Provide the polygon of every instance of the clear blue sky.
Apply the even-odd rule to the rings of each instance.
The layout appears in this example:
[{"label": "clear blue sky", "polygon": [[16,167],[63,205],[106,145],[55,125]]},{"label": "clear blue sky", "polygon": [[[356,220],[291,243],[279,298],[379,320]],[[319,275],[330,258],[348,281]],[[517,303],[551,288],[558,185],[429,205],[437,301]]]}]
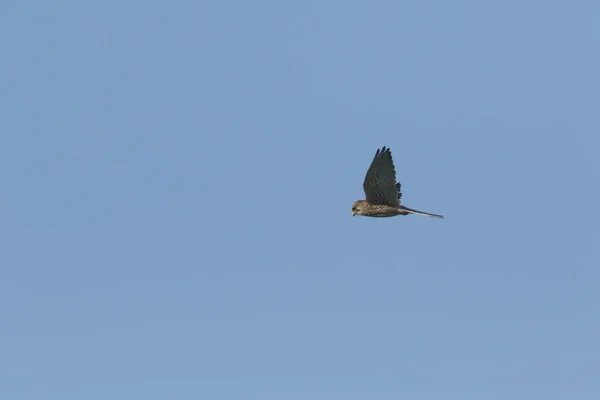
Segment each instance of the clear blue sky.
[{"label": "clear blue sky", "polygon": [[[600,387],[600,184],[600,3],[596,1],[272,1],[70,1],[5,1],[0,7],[0,240],[0,398],[67,400],[146,399],[368,400],[599,399]],[[350,216],[351,203],[363,197],[362,180],[377,147],[391,146],[406,206],[446,215],[445,221],[416,216],[376,219]]]}]

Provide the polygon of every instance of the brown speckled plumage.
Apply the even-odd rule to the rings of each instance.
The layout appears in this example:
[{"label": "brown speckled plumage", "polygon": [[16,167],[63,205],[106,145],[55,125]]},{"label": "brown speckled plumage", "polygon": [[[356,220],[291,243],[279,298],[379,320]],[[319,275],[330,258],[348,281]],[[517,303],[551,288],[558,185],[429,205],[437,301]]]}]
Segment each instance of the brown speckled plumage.
[{"label": "brown speckled plumage", "polygon": [[440,218],[444,218],[442,215],[432,214],[411,209],[400,205],[402,196],[400,183],[396,182],[396,174],[390,149],[385,147],[378,149],[372,162],[366,174],[363,184],[363,188],[366,196],[366,200],[358,200],[352,206],[352,214],[373,217],[390,217],[400,215],[417,214]]}]

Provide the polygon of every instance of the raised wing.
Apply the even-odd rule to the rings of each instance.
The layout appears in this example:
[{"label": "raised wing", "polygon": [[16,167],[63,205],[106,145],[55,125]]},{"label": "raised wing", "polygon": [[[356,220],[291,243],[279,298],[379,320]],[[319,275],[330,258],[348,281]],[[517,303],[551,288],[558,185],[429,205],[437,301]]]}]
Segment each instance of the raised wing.
[{"label": "raised wing", "polygon": [[367,172],[363,185],[366,197],[366,201],[373,204],[384,205],[395,207],[400,207],[401,191],[401,184],[396,182],[396,175],[391,153],[390,149],[385,147],[378,149],[372,162]]}]

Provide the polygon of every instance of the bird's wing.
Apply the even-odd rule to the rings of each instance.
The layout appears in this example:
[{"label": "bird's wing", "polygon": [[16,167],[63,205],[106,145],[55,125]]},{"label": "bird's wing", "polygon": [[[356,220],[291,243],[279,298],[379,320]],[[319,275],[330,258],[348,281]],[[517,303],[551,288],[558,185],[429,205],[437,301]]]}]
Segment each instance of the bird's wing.
[{"label": "bird's wing", "polygon": [[384,146],[381,150],[378,149],[372,162],[367,172],[363,185],[366,197],[366,201],[373,204],[384,205],[395,207],[399,207],[402,194],[400,183],[396,183],[396,175],[391,153],[390,149]]}]

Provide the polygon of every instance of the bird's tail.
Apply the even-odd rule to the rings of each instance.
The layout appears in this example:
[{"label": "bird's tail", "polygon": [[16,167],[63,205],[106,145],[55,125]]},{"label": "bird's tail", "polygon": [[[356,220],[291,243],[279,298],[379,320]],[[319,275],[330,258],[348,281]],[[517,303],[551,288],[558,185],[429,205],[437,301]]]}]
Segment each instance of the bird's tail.
[{"label": "bird's tail", "polygon": [[401,210],[406,212],[412,214],[422,215],[432,217],[444,219],[444,216],[430,213],[428,213],[412,209],[409,208],[404,206],[400,206],[400,208]]}]

